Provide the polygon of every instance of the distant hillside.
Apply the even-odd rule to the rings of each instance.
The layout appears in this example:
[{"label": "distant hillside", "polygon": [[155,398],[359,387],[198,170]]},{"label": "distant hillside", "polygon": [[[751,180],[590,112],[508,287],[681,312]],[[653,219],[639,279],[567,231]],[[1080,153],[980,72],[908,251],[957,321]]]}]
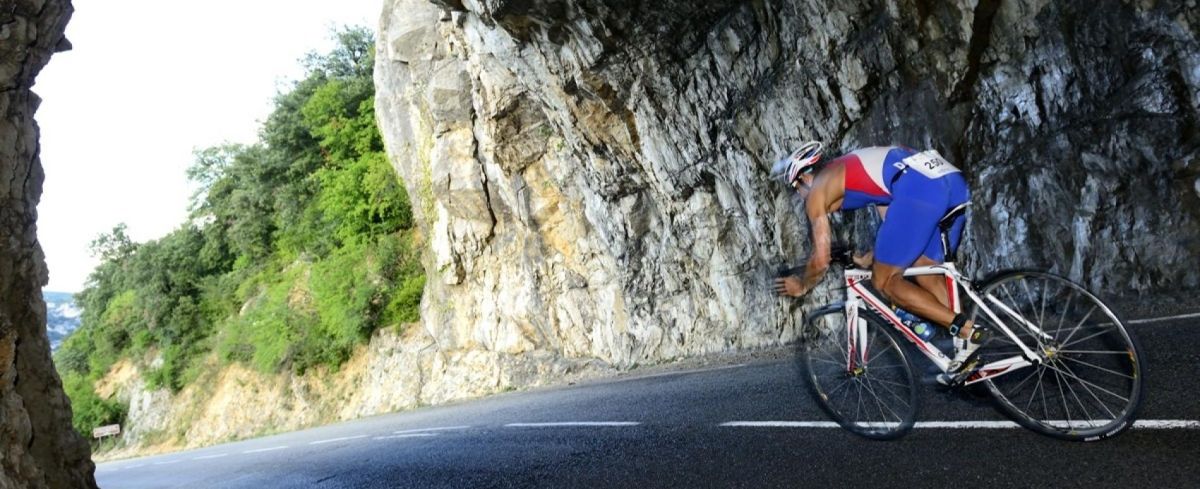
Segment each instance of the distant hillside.
[{"label": "distant hillside", "polygon": [[52,351],[56,351],[62,340],[79,326],[81,311],[75,304],[73,295],[69,293],[44,291],[43,295],[47,305],[47,331],[51,344]]}]

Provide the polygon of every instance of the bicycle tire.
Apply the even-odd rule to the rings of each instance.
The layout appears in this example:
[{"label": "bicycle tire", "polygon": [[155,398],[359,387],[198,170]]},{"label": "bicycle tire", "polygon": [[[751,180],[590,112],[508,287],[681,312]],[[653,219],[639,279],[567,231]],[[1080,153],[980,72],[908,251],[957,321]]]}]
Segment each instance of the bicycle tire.
[{"label": "bicycle tire", "polygon": [[852,371],[847,370],[849,353],[844,307],[832,306],[817,311],[807,319],[800,343],[800,363],[812,395],[821,410],[846,430],[863,437],[876,440],[891,440],[904,436],[912,429],[919,406],[919,386],[909,357],[896,335],[874,315],[862,310],[859,319],[865,321],[869,358],[865,365]]},{"label": "bicycle tire", "polygon": [[[1108,306],[1085,288],[1061,276],[1039,271],[1012,271],[990,278],[979,289],[992,310],[1013,329],[1014,334],[1031,349],[1046,357],[1046,361],[984,381],[998,409],[1022,426],[1038,433],[1063,440],[1091,442],[1111,438],[1132,426],[1143,397],[1144,367],[1137,340]],[[1012,339],[993,327],[992,339],[980,349],[980,365],[1021,353]],[[992,297],[1041,330],[1041,334],[1012,318],[1013,314],[991,305]],[[971,316],[979,324],[991,324],[992,320],[975,308]]]}]

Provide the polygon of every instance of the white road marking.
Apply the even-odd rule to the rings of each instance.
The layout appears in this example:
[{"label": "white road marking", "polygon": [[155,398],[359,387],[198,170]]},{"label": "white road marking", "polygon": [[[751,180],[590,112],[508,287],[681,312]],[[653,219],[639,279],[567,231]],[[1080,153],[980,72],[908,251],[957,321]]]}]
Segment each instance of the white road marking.
[{"label": "white road marking", "polygon": [[171,460],[173,461],[155,462],[154,465],[166,465],[178,463],[182,461],[183,460]]},{"label": "white road marking", "polygon": [[395,431],[394,434],[415,433],[437,431],[456,430],[468,429],[472,426],[450,426],[448,427],[439,427],[420,429],[415,429]]},{"label": "white road marking", "polygon": [[1133,428],[1164,429],[1200,429],[1200,421],[1194,420],[1138,420],[1134,422]]},{"label": "white road marking", "polygon": [[191,460],[198,460],[213,459],[227,456],[229,454],[227,453],[220,453],[222,454],[217,454],[205,456],[196,457]]},{"label": "white road marking", "polygon": [[276,446],[276,447],[257,449],[244,451],[243,454],[258,453],[279,450],[288,448],[288,446]]},{"label": "white road marking", "polygon": [[1130,320],[1125,321],[1125,323],[1132,324],[1139,324],[1165,321],[1181,319],[1200,318],[1200,313],[1192,313],[1190,314],[1186,314],[1154,318],[1149,318]]},{"label": "white road marking", "polygon": [[313,445],[349,440],[363,438],[367,437],[369,435],[358,435],[354,436],[342,437],[336,438],[317,441],[311,442],[310,441],[309,445]]},{"label": "white road marking", "polygon": [[840,427],[837,423],[830,421],[732,421],[723,423],[718,426],[727,427],[771,427],[794,428],[836,428]]},{"label": "white road marking", "polygon": [[[1010,429],[1021,428],[1016,422],[1006,421],[928,421],[915,423],[914,428],[923,429]],[[772,427],[795,428],[841,428],[837,423],[830,421],[731,421],[718,425],[724,427]],[[1147,429],[1200,429],[1200,421],[1192,420],[1136,420],[1132,428]],[[1084,421],[1050,421],[1049,424],[1060,426],[1087,427],[1094,425]],[[886,425],[895,425],[895,423],[882,423]],[[1104,423],[1108,420],[1101,420],[1097,422]]]},{"label": "white road marking", "polygon": [[533,423],[512,423],[504,425],[506,427],[609,427],[632,426],[640,425],[640,422],[604,422],[586,421],[584,422],[555,422]]},{"label": "white road marking", "polygon": [[371,439],[376,440],[381,440],[390,439],[407,438],[426,437],[430,437],[439,436],[435,433],[414,433],[412,434],[403,434],[395,435],[377,436]]}]

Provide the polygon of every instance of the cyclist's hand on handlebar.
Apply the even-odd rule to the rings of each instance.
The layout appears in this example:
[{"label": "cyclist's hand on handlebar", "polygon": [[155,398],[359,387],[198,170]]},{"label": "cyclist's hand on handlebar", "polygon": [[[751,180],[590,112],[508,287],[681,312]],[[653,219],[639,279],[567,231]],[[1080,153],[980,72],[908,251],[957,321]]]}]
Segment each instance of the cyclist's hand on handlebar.
[{"label": "cyclist's hand on handlebar", "polygon": [[774,289],[778,294],[795,297],[800,297],[809,291],[804,288],[802,281],[799,277],[793,276],[776,278],[774,284]]}]

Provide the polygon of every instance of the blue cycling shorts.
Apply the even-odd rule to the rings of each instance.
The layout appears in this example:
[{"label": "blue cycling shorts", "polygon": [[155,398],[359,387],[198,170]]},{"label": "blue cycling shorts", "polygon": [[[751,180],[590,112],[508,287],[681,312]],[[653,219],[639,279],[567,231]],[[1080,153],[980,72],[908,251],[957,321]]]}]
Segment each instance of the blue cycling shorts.
[{"label": "blue cycling shorts", "polygon": [[[896,180],[892,187],[892,201],[877,235],[875,250],[876,260],[886,264],[903,268],[910,267],[922,254],[940,264],[944,259],[937,223],[950,209],[969,200],[969,190],[961,173],[952,173],[936,179],[931,179],[915,171],[907,171]],[[965,222],[965,215],[959,215],[950,229],[950,250],[957,249]]]}]

